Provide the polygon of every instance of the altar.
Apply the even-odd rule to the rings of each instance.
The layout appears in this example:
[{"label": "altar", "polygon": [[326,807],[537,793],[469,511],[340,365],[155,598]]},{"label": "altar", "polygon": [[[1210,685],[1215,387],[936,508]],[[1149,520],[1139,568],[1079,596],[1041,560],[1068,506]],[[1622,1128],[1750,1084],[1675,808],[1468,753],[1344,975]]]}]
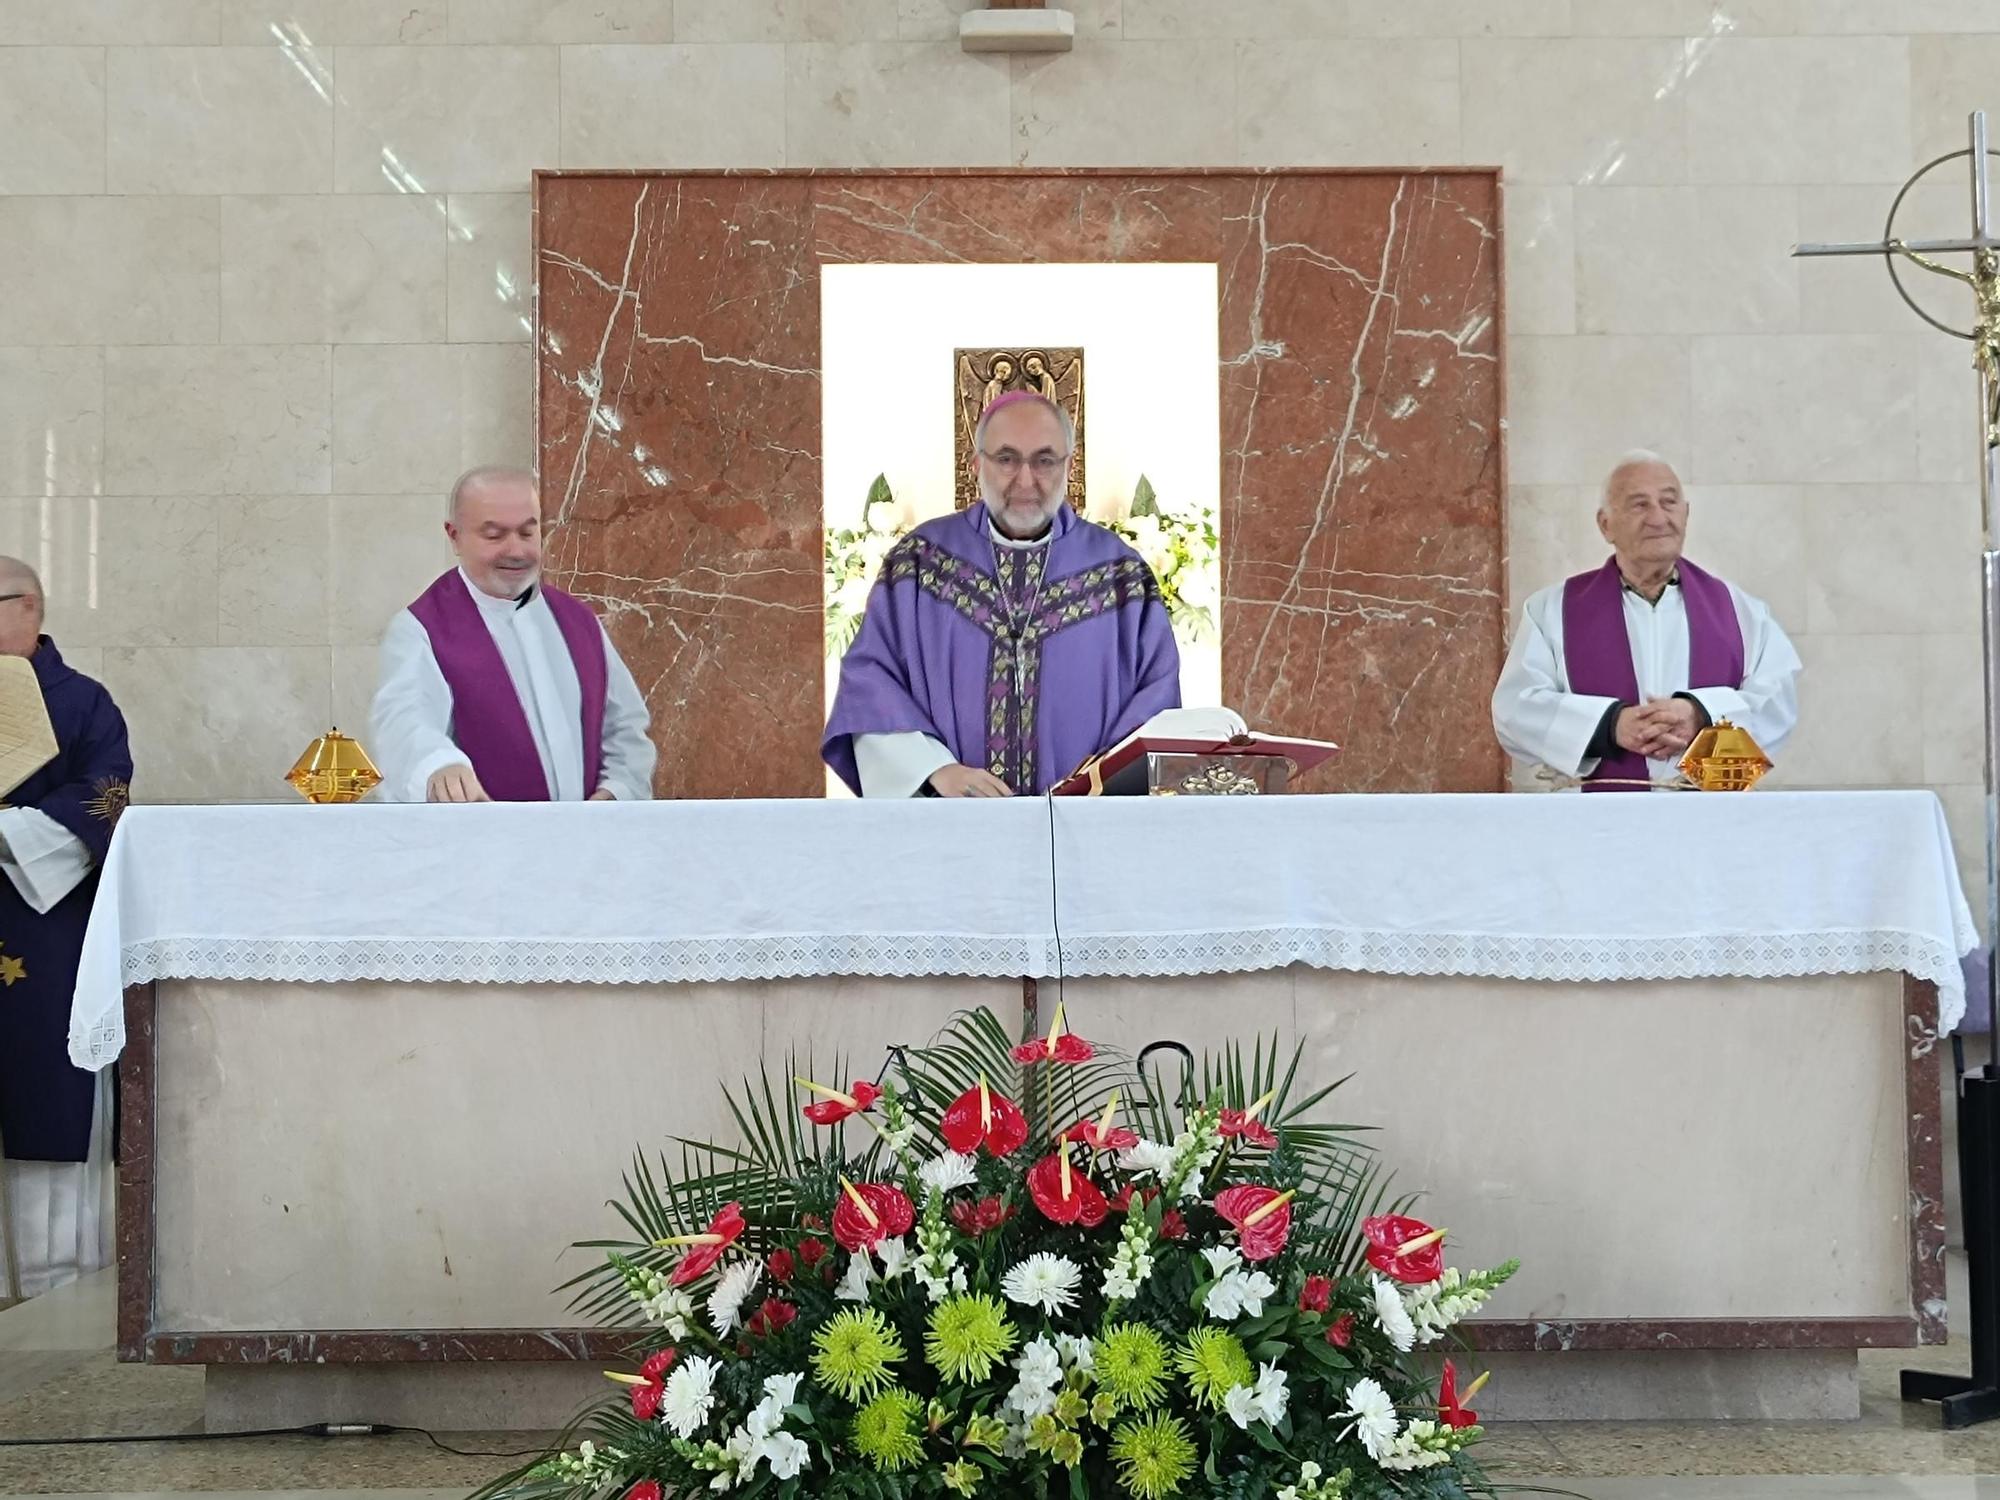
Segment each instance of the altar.
[{"label": "altar", "polygon": [[813,1068],[826,1077],[875,1072],[889,1043],[925,1041],[957,1009],[983,1005],[1030,1028],[1062,997],[1077,1028],[1112,1046],[1300,1038],[1312,1072],[1343,1078],[1331,1117],[1371,1127],[1398,1194],[1423,1194],[1469,1261],[1524,1263],[1468,1336],[1495,1373],[1495,1416],[1839,1416],[1856,1410],[1855,1350],[1942,1340],[1944,1324],[1937,1038],[1964,1010],[1957,958],[1974,940],[1937,800],[1925,791],[1602,797],[1468,795],[875,803],[770,801],[448,807],[134,807],[106,865],[76,997],[71,1053],[86,1067],[121,1062],[120,1353],[128,1361],[206,1365],[211,1426],[384,1420],[459,1427],[555,1425],[592,1391],[619,1335],[582,1326],[554,1288],[588,1264],[568,1243],[625,1232],[606,1206],[635,1150],[677,1161],[673,1139],[732,1133],[716,1084]]}]

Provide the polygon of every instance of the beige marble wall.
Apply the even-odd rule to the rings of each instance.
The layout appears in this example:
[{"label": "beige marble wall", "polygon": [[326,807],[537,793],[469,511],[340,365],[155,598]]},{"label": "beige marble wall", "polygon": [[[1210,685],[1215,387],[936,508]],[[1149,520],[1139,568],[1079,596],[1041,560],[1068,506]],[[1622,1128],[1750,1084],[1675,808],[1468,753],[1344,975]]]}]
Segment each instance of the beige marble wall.
[{"label": "beige marble wall", "polygon": [[[1975,457],[1964,348],[1915,324],[1873,266],[1788,261],[1795,237],[1870,237],[1908,168],[1959,143],[1965,110],[2000,103],[2000,25],[1988,0],[1073,0],[1080,41],[1072,55],[1014,60],[966,56],[953,41],[958,0],[0,0],[0,544],[50,563],[54,629],[122,697],[138,733],[142,796],[179,799],[275,797],[291,752],[331,717],[360,722],[383,616],[443,563],[438,493],[461,464],[529,455],[527,189],[534,166],[897,164],[1501,163],[1507,172],[1514,596],[1595,558],[1590,492],[1611,455],[1641,443],[1676,454],[1695,493],[1694,551],[1771,600],[1808,659],[1807,719],[1785,771],[1795,784],[1935,784],[1970,859],[1978,810]],[[1913,200],[1911,228],[1959,227],[1964,195],[1947,185]]]}]

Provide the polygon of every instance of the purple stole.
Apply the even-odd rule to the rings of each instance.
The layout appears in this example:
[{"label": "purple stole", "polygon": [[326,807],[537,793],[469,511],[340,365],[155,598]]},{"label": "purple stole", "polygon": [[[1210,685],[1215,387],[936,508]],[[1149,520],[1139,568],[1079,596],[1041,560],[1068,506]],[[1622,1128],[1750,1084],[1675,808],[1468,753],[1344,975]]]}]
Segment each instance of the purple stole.
[{"label": "purple stole", "polygon": [[[513,688],[503,659],[466,581],[455,568],[441,576],[408,608],[426,631],[434,655],[453,697],[451,737],[465,751],[482,786],[495,801],[549,801],[552,796],[523,706]],[[597,789],[602,767],[602,738],[608,674],[602,631],[593,613],[574,597],[547,584],[539,584],[577,671],[580,688],[585,795]]]},{"label": "purple stole", "polygon": [[[1564,660],[1569,692],[1638,704],[1640,697],[1624,614],[1622,577],[1614,557],[1600,569],[1566,579],[1562,604]],[[1678,566],[1678,578],[1689,629],[1689,688],[1741,687],[1746,659],[1742,632],[1727,584],[1682,559]],[[1603,780],[1646,782],[1650,774],[1644,757],[1620,749],[1602,759],[1586,779],[1584,791],[1644,790],[1640,787],[1596,785]]]}]

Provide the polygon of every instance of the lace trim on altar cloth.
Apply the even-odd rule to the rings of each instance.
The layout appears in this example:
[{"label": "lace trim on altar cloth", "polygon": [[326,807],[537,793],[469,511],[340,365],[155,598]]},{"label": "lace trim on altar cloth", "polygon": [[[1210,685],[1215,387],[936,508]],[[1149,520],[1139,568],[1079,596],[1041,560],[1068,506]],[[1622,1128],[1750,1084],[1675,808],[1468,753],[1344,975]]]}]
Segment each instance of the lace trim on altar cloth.
[{"label": "lace trim on altar cloth", "polygon": [[1958,956],[1942,941],[1921,933],[1881,929],[1655,937],[1613,937],[1379,932],[1313,926],[1185,934],[1093,935],[1063,940],[1066,969],[1070,975],[1181,976],[1245,972],[1302,964],[1328,970],[1396,975],[1463,976],[1536,981],[1633,981],[1732,977],[1765,978],[1899,971],[1938,985],[1940,1035],[1956,1027],[1965,1011],[1964,980]]},{"label": "lace trim on altar cloth", "polygon": [[[1094,934],[1062,939],[1062,970],[1072,977],[1201,976],[1304,965],[1337,971],[1541,981],[1619,981],[1903,972],[1938,985],[1939,1034],[1955,1029],[1966,1010],[1962,970],[1948,944],[1920,933],[1881,929],[1674,937],[1568,937],[1362,931],[1309,926],[1178,934]],[[282,982],[667,983],[825,976],[1047,978],[1057,974],[1057,945],[1038,937],[997,938],[860,934],[736,938],[595,941],[172,938],[127,945],[122,956],[125,986],[176,978]],[[98,1069],[117,1058],[125,1039],[122,1013],[92,1019],[72,1037],[72,1061]]]}]

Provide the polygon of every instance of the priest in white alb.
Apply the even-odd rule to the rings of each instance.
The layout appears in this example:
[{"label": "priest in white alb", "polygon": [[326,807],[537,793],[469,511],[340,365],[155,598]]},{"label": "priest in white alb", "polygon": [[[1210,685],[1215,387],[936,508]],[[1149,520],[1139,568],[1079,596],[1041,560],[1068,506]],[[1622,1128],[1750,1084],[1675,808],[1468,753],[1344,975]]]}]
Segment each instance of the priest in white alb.
[{"label": "priest in white alb", "polygon": [[589,606],[540,578],[542,535],[539,497],[532,476],[521,469],[477,468],[454,485],[445,530],[459,562],[391,621],[382,643],[380,680],[372,708],[370,746],[384,779],[380,794],[387,800],[436,802],[630,800],[650,799],[656,750],[648,736],[649,712],[632,676]]},{"label": "priest in white alb", "polygon": [[1498,739],[1515,758],[1581,779],[1585,790],[1638,790],[1674,780],[1679,760],[1702,728],[1726,718],[1747,731],[1774,760],[1796,723],[1799,656],[1766,604],[1682,557],[1689,507],[1679,476],[1663,458],[1637,451],[1617,463],[1603,487],[1596,523],[1614,554],[1602,567],[1541,590],[1529,599],[1491,703]]}]

